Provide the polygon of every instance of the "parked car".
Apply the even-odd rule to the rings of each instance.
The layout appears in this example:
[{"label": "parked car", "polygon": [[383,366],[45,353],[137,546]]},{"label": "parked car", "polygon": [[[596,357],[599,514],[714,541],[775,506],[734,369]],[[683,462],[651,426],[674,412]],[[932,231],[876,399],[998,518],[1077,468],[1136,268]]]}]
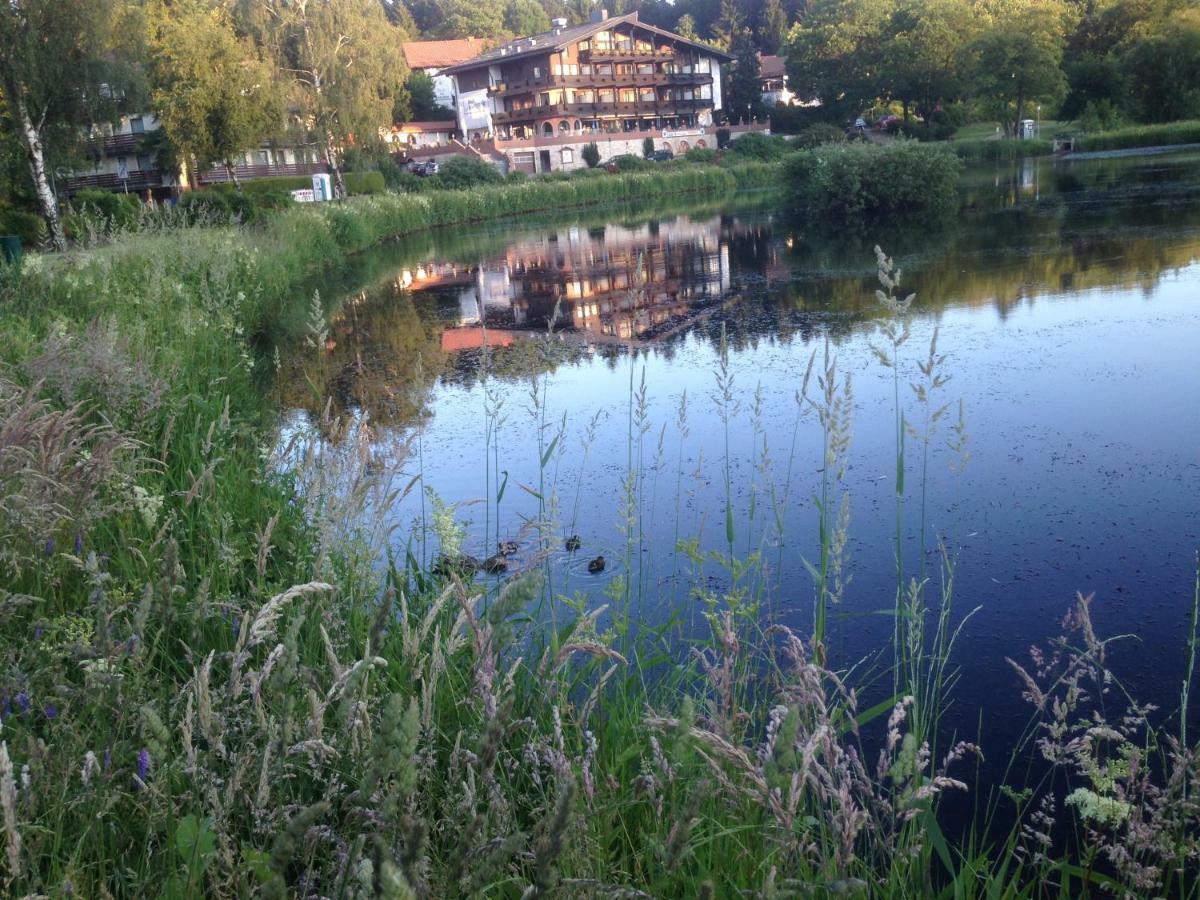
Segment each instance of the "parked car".
[{"label": "parked car", "polygon": [[674,152],[668,149],[659,149],[650,154],[647,158],[648,160],[656,162],[671,161],[674,157]]},{"label": "parked car", "polygon": [[409,169],[413,174],[424,177],[436,175],[439,173],[439,165],[437,161],[433,160],[418,162],[414,163]]}]

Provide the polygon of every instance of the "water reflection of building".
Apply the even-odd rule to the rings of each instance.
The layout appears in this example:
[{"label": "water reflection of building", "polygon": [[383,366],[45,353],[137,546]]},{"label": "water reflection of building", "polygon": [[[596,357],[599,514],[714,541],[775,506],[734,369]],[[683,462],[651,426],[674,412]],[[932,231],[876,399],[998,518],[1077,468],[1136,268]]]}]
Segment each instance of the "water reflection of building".
[{"label": "water reflection of building", "polygon": [[[471,280],[441,280],[436,283],[462,285],[458,292],[459,320],[443,339],[443,349],[460,349],[468,340],[458,332],[470,329],[531,332],[549,329],[553,317],[554,331],[596,342],[638,342],[652,340],[673,332],[718,303],[730,288],[729,238],[736,227],[718,217],[697,221],[684,218],[629,227],[612,224],[594,229],[567,228],[519,240],[510,245],[502,258],[483,262],[472,273]],[[419,290],[422,285],[414,280],[410,286]]]}]

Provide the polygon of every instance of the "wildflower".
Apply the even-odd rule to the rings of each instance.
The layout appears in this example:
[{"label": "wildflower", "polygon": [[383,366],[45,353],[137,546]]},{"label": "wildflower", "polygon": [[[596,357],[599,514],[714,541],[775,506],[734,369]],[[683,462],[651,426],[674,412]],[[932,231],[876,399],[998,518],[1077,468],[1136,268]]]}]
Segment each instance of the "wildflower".
[{"label": "wildflower", "polygon": [[51,703],[46,705],[43,709],[47,719],[52,720],[56,719],[58,715],[58,711],[55,704]]},{"label": "wildflower", "polygon": [[76,533],[74,540],[74,551],[76,556],[82,556],[83,548],[83,543],[82,534]]},{"label": "wildflower", "polygon": [[82,783],[86,786],[99,768],[99,764],[96,756],[94,752],[90,750],[85,754],[84,762],[81,771],[81,777]]},{"label": "wildflower", "polygon": [[28,712],[31,704],[29,695],[26,691],[21,691],[16,695],[15,699],[20,712],[24,713]]},{"label": "wildflower", "polygon": [[54,552],[55,548],[54,538],[48,538],[45,545],[45,556],[52,556]]},{"label": "wildflower", "polygon": [[151,756],[148,748],[142,748],[139,752],[137,758],[137,777],[138,781],[144,784],[149,774],[151,763]]}]

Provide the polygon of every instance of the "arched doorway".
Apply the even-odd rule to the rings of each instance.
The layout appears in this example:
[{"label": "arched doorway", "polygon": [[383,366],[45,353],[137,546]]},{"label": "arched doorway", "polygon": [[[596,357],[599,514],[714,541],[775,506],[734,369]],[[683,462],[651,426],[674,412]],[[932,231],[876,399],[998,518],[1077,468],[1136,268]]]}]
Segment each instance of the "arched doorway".
[{"label": "arched doorway", "polygon": [[545,122],[542,126],[542,132],[544,136],[551,137],[554,135],[554,130],[553,123],[549,122]]},{"label": "arched doorway", "polygon": [[559,122],[558,130],[560,135],[569,135],[571,132],[571,125],[569,121],[564,119]]}]

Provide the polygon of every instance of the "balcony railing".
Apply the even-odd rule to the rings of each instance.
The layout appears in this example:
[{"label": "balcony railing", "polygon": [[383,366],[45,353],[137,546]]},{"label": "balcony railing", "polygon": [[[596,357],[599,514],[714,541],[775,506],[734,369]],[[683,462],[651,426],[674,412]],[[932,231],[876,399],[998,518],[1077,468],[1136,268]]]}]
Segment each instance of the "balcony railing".
[{"label": "balcony railing", "polygon": [[114,173],[74,176],[60,181],[58,187],[63,194],[70,196],[83,189],[98,189],[137,192],[151,188],[163,187],[164,183],[162,173],[155,171],[133,171],[124,180]]},{"label": "balcony railing", "polygon": [[135,155],[141,151],[146,134],[145,132],[114,135],[109,137],[92,139],[86,142],[85,152],[88,157],[96,159],[107,157],[115,157],[125,155]]},{"label": "balcony railing", "polygon": [[648,50],[625,47],[605,46],[603,47],[593,47],[579,54],[581,60],[589,61],[596,60],[617,60],[626,61],[667,60],[674,59],[675,55],[674,49],[652,49]]},{"label": "balcony railing", "polygon": [[[306,176],[328,172],[327,167],[320,163],[297,163],[293,164],[277,164],[243,165],[235,166],[234,170],[239,180],[244,179],[294,176]],[[215,167],[200,175],[200,181],[206,184],[227,182],[231,180],[229,173],[224,167]]]},{"label": "balcony railing", "polygon": [[671,116],[683,112],[690,112],[711,108],[713,104],[713,99],[661,99],[632,101],[568,103],[537,105],[495,114],[492,118],[497,125],[564,116],[585,117],[635,115]]},{"label": "balcony railing", "polygon": [[636,73],[590,74],[549,74],[536,78],[502,82],[488,88],[489,92],[495,95],[514,95],[556,87],[616,87],[690,85],[712,83],[713,75],[707,72],[694,72],[690,73],[634,72]]}]

